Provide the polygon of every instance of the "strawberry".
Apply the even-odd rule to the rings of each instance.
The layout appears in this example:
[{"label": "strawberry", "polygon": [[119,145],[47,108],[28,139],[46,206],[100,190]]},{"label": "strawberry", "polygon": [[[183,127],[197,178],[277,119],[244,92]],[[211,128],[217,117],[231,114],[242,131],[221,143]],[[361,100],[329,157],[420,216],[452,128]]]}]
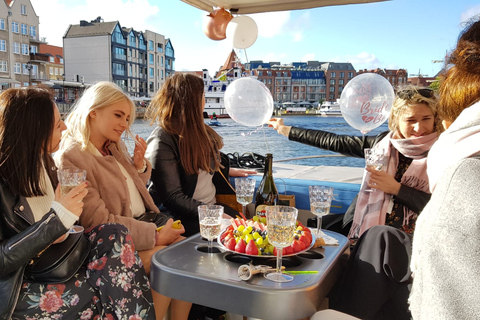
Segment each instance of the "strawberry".
[{"label": "strawberry", "polygon": [[235,251],[236,242],[234,238],[234,237],[230,238],[225,244],[225,246],[228,250]]},{"label": "strawberry", "polygon": [[244,240],[242,239],[241,238],[235,246],[235,251],[241,253],[245,253],[246,244]]},{"label": "strawberry", "polygon": [[296,253],[304,249],[302,248],[305,248],[305,244],[302,241],[296,240],[294,240],[291,246],[292,246],[294,254],[295,253]]},{"label": "strawberry", "polygon": [[311,239],[310,239],[306,236],[305,235],[301,235],[299,239],[299,241],[301,241],[307,246],[309,246],[311,243]]},{"label": "strawberry", "polygon": [[246,254],[253,255],[258,255],[258,249],[255,243],[255,241],[249,241],[249,242],[246,247],[245,252]]},{"label": "strawberry", "polygon": [[286,247],[285,246],[283,253],[283,254],[288,255],[293,254],[294,252],[292,247],[290,246]]}]

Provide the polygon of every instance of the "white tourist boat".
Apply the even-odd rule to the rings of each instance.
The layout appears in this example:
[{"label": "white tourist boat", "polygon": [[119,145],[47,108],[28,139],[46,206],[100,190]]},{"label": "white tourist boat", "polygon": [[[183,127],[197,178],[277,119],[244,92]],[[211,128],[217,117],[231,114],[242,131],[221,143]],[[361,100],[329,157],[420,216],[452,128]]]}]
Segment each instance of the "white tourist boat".
[{"label": "white tourist boat", "polygon": [[320,108],[317,113],[318,113],[323,116],[342,116],[342,115],[339,102],[334,102],[327,101],[323,102]]}]

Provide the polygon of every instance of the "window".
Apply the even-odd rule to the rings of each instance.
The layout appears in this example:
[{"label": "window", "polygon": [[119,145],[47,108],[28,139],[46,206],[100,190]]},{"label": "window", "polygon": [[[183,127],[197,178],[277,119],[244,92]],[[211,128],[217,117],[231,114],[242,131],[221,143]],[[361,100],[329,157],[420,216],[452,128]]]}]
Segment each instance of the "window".
[{"label": "window", "polygon": [[21,63],[17,62],[14,65],[14,73],[16,74],[20,74],[21,72]]},{"label": "window", "polygon": [[7,61],[0,61],[0,72],[7,72]]},{"label": "window", "polygon": [[143,35],[140,35],[138,41],[138,48],[142,50],[146,50],[146,46],[144,40]]},{"label": "window", "polygon": [[154,64],[154,55],[152,54],[148,54],[149,60],[149,64],[152,65]]},{"label": "window", "polygon": [[150,80],[149,85],[149,91],[154,91],[155,90],[154,87],[154,82],[151,82]]},{"label": "window", "polygon": [[272,79],[270,77],[268,80],[268,84],[272,84]]},{"label": "window", "polygon": [[331,79],[330,81],[330,85],[334,86],[335,84],[335,79]]},{"label": "window", "polygon": [[159,53],[163,53],[163,44],[158,44],[157,49],[157,50]]},{"label": "window", "polygon": [[267,75],[270,76],[272,76],[272,72],[271,71],[267,71]]},{"label": "window", "polygon": [[50,56],[49,59],[50,62],[53,63],[55,62],[55,60],[53,56]]},{"label": "window", "polygon": [[4,40],[0,40],[0,51],[6,51],[6,41]]},{"label": "window", "polygon": [[25,63],[22,64],[23,74],[24,74],[28,75],[29,71],[28,73],[27,64]]},{"label": "window", "polygon": [[129,36],[129,45],[135,47],[136,47],[136,38],[133,32],[131,32]]},{"label": "window", "polygon": [[22,44],[21,46],[23,56],[24,55],[29,55],[29,45],[27,44]]},{"label": "window", "polygon": [[170,42],[167,42],[165,54],[170,57],[174,57],[174,51],[172,46]]},{"label": "window", "polygon": [[164,77],[164,72],[165,71],[161,70],[161,77],[162,81]]},{"label": "window", "polygon": [[353,72],[348,72],[348,78],[353,78]]},{"label": "window", "polygon": [[125,75],[125,64],[121,63],[113,63],[113,74],[120,75]]},{"label": "window", "polygon": [[149,40],[148,43],[148,50],[153,51],[154,49],[154,42],[151,40]]},{"label": "window", "polygon": [[60,64],[64,64],[64,59],[63,58],[59,58]]},{"label": "window", "polygon": [[129,64],[128,69],[128,76],[132,76],[132,66],[133,65]]},{"label": "window", "polygon": [[4,19],[0,19],[0,30],[5,30],[5,20]]},{"label": "window", "polygon": [[18,22],[12,22],[12,32],[17,33],[19,33],[19,26]]},{"label": "window", "polygon": [[161,67],[165,66],[164,65],[164,60],[162,55],[161,60]]},{"label": "window", "polygon": [[336,73],[335,72],[331,72],[330,75],[331,78],[335,78],[336,77]]},{"label": "window", "polygon": [[63,76],[64,76],[64,69],[62,68],[59,69],[59,74]]},{"label": "window", "polygon": [[13,53],[20,54],[20,43],[16,42],[15,41],[12,45],[13,49]]},{"label": "window", "polygon": [[32,37],[36,37],[36,27],[34,26],[30,26],[30,36]]},{"label": "window", "polygon": [[34,45],[30,46],[30,53],[34,53],[33,54],[37,53],[37,46],[32,46]]},{"label": "window", "polygon": [[335,92],[335,87],[330,87],[330,92]]},{"label": "window", "polygon": [[27,15],[27,9],[26,5],[21,5],[21,14],[23,15]]},{"label": "window", "polygon": [[26,24],[21,24],[21,34],[26,35],[28,35],[28,29]]},{"label": "window", "polygon": [[263,76],[263,72],[262,71],[258,71],[258,76]]},{"label": "window", "polygon": [[118,24],[117,24],[112,34],[112,41],[121,44],[126,44],[126,41],[121,30],[120,29]]},{"label": "window", "polygon": [[342,79],[339,80],[339,85],[343,86],[344,84],[344,80]]},{"label": "window", "polygon": [[340,72],[339,75],[340,78],[344,78],[344,72]]},{"label": "window", "polygon": [[329,99],[331,100],[335,100],[335,94],[330,93],[329,95]]},{"label": "window", "polygon": [[54,74],[53,67],[49,67],[49,71],[50,75],[53,75]]},{"label": "window", "polygon": [[55,68],[55,75],[57,75],[58,77],[59,72],[58,68]]},{"label": "window", "polygon": [[149,68],[149,76],[150,78],[154,78],[154,68]]}]

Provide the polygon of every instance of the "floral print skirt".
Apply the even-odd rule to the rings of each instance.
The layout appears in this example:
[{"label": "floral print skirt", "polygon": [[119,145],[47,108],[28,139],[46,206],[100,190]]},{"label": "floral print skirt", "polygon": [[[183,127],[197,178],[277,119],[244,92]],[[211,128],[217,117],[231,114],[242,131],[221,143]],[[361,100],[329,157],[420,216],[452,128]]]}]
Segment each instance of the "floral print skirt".
[{"label": "floral print skirt", "polygon": [[135,250],[134,244],[127,228],[119,224],[104,224],[84,231],[92,245],[91,251],[85,263],[73,278],[64,283],[56,284],[41,284],[24,280],[24,281],[12,319],[34,320],[59,319],[92,319],[96,320],[113,319],[130,320],[155,319],[154,309],[149,281],[139,257]]}]

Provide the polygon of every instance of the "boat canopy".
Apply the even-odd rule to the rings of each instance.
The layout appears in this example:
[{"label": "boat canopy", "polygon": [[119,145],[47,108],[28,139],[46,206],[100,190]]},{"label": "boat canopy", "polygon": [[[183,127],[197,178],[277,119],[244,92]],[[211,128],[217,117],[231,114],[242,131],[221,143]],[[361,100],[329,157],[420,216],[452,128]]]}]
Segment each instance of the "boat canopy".
[{"label": "boat canopy", "polygon": [[293,10],[314,8],[318,7],[339,5],[356,4],[376,2],[387,1],[385,0],[181,0],[181,1],[205,11],[212,12],[214,7],[221,7],[228,10],[232,13],[237,14],[247,14],[267,12],[278,11],[286,11]]}]

